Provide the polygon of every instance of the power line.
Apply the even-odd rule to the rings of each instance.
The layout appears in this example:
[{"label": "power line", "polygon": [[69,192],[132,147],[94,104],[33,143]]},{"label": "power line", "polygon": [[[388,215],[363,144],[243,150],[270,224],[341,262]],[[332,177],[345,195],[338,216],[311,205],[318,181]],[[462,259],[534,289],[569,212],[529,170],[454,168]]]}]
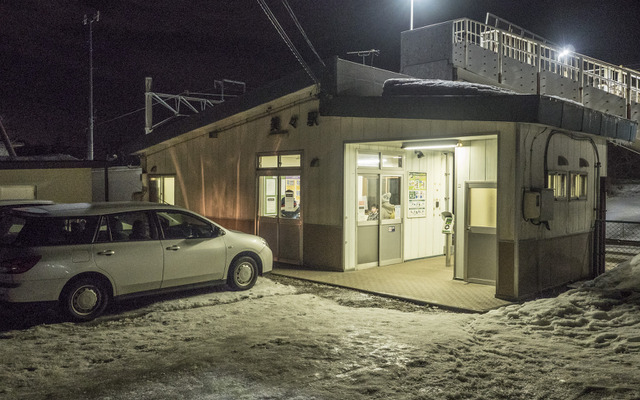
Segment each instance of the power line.
[{"label": "power line", "polygon": [[289,13],[295,24],[305,40],[324,68],[325,64],[306,34],[303,28],[299,22],[295,14],[289,5],[287,0],[282,0],[282,2]]},{"label": "power line", "polygon": [[273,13],[264,0],[257,0],[259,4],[267,16],[274,27],[278,32],[298,61],[302,66],[307,73],[316,84],[319,84],[320,82],[306,62],[304,60],[293,43],[284,30]]}]

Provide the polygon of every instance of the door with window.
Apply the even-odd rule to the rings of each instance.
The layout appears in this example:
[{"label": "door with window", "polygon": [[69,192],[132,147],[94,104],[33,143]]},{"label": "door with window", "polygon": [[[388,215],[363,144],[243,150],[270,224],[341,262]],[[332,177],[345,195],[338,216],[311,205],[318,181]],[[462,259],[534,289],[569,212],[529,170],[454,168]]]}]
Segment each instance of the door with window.
[{"label": "door with window", "polygon": [[300,154],[277,154],[258,156],[258,235],[264,238],[268,243],[273,252],[274,260],[290,264],[302,264],[302,229],[301,158]]},{"label": "door with window", "polygon": [[495,285],[497,270],[497,232],[496,228],[497,216],[497,184],[493,182],[480,182],[474,183],[468,182],[466,186],[466,202],[465,241],[466,245],[465,260],[465,280],[469,282]]},{"label": "door with window", "polygon": [[379,266],[402,262],[402,177],[398,175],[390,175],[378,173],[360,173],[358,177],[358,194],[357,199],[358,203],[357,248],[357,263],[359,267]]}]

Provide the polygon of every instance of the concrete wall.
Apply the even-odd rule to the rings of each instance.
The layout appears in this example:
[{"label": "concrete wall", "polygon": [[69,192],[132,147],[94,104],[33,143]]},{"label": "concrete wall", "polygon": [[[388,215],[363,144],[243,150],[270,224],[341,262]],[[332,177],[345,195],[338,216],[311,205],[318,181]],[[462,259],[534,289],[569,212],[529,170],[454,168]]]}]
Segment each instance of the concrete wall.
[{"label": "concrete wall", "polygon": [[336,59],[336,94],[340,96],[382,96],[384,82],[388,79],[395,78],[409,78],[409,76],[397,73],[343,60]]},{"label": "concrete wall", "polygon": [[36,199],[51,200],[58,203],[92,202],[92,183],[91,168],[57,168],[55,169],[20,169],[0,170],[0,185],[34,185],[36,188]]},{"label": "concrete wall", "polygon": [[[116,167],[110,167],[108,171],[109,201],[131,201],[134,193],[142,191],[142,182],[141,175],[143,170],[139,167],[135,167],[120,166]],[[92,181],[93,201],[98,202],[105,201],[105,168],[92,169]]]},{"label": "concrete wall", "polygon": [[452,62],[453,55],[452,50],[452,44],[453,26],[451,22],[442,23],[430,26],[402,32],[401,37],[401,59],[400,72],[413,77],[450,80],[454,80],[454,74]]}]

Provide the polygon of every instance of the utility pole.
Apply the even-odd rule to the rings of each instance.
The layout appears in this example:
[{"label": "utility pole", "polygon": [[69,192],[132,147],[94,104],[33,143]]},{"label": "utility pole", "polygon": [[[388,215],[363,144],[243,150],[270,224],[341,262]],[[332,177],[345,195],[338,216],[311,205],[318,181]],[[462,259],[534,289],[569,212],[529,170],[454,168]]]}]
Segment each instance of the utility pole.
[{"label": "utility pole", "polygon": [[100,13],[98,10],[90,19],[85,13],[83,21],[84,25],[89,25],[89,59],[90,89],[90,106],[89,129],[87,141],[87,160],[93,160],[93,148],[94,126],[94,118],[93,95],[93,57],[92,34],[92,23],[99,21]]}]

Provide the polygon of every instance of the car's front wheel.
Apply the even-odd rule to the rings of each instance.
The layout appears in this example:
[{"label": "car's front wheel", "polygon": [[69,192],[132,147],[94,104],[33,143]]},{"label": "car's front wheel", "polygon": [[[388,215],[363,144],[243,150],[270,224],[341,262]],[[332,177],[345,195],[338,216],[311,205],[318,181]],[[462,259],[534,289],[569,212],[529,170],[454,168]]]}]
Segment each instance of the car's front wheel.
[{"label": "car's front wheel", "polygon": [[247,290],[254,286],[258,275],[258,269],[256,261],[252,257],[244,256],[237,259],[230,267],[227,281],[230,287],[235,290]]},{"label": "car's front wheel", "polygon": [[106,308],[109,302],[109,295],[104,284],[98,280],[87,278],[82,278],[68,285],[63,292],[60,298],[60,304],[62,312],[71,319],[77,321],[89,321],[101,315]]}]

